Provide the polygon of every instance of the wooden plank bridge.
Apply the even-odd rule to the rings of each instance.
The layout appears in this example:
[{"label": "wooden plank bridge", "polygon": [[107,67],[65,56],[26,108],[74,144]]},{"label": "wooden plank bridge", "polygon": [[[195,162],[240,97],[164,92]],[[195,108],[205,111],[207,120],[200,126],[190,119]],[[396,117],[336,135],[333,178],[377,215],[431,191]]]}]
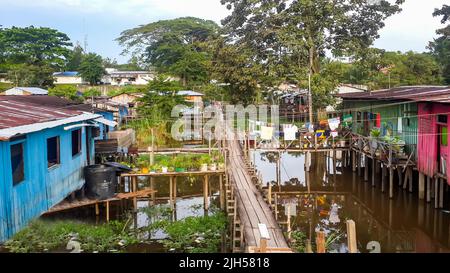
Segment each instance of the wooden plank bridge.
[{"label": "wooden plank bridge", "polygon": [[[239,236],[233,236],[233,251],[258,252],[292,252],[288,245],[282,231],[275,218],[273,213],[261,192],[254,183],[251,175],[246,167],[247,164],[245,160],[244,155],[238,141],[228,141],[228,151],[229,151],[227,172],[229,180],[231,183],[231,190],[234,201],[234,213],[233,234],[239,233]],[[262,238],[260,228],[260,224],[266,225],[270,239]],[[235,246],[235,241],[239,241],[241,246],[237,250]],[[262,247],[265,251],[261,251]]]}]

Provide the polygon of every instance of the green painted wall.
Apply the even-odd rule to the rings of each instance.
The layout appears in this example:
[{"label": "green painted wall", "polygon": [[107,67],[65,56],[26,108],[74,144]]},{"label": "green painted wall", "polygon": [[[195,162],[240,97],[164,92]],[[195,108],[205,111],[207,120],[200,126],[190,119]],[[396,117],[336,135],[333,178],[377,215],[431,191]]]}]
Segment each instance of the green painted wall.
[{"label": "green painted wall", "polygon": [[[418,117],[417,119],[418,108],[417,103],[413,102],[409,103],[403,103],[396,101],[368,101],[344,100],[344,109],[352,109],[351,113],[353,117],[352,131],[361,134],[368,136],[370,134],[370,130],[376,125],[376,121],[374,120],[369,121],[369,132],[363,132],[364,125],[363,121],[357,123],[357,111],[362,113],[367,112],[381,115],[381,133],[384,135],[388,129],[393,135],[398,136],[407,143],[406,152],[410,153],[414,151],[414,154],[417,155],[417,151],[416,149],[418,141]],[[399,133],[399,118],[401,118],[402,129]],[[361,113],[361,119],[365,119],[364,115]]]}]

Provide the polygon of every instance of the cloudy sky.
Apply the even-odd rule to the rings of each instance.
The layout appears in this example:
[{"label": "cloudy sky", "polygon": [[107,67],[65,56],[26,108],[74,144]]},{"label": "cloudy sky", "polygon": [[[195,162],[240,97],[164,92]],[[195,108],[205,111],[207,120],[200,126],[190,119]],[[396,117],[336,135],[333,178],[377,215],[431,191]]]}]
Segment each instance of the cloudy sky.
[{"label": "cloudy sky", "polygon": [[[121,49],[114,40],[123,30],[163,19],[169,19],[184,16],[193,16],[213,20],[219,23],[228,13],[225,7],[220,4],[220,0],[0,0],[1,12],[0,23],[3,27],[20,26],[44,26],[57,29],[69,35],[73,42],[83,43],[87,35],[88,50],[96,52],[106,57],[115,58],[123,63],[128,58],[120,55]],[[407,0],[403,7],[403,12],[390,18],[386,22],[386,26],[381,32],[381,38],[375,42],[375,46],[389,50],[407,51],[412,50],[420,52],[424,51],[427,44],[435,35],[435,30],[441,27],[439,19],[431,17],[434,9],[448,2],[448,0]]]}]

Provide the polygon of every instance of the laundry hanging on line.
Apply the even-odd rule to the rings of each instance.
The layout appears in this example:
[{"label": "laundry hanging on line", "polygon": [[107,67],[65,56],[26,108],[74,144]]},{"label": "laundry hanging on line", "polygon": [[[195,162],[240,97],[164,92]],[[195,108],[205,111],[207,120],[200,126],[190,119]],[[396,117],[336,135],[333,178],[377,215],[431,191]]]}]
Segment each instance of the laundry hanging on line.
[{"label": "laundry hanging on line", "polygon": [[272,140],[274,133],[274,129],[273,127],[261,126],[261,139],[264,140]]},{"label": "laundry hanging on line", "polygon": [[284,140],[289,141],[297,140],[296,139],[296,134],[298,131],[298,127],[294,125],[290,127],[284,127],[283,131],[284,133]]},{"label": "laundry hanging on line", "polygon": [[329,119],[328,122],[329,128],[333,131],[337,130],[339,127],[341,120],[340,122],[340,118],[332,118],[334,119]]}]

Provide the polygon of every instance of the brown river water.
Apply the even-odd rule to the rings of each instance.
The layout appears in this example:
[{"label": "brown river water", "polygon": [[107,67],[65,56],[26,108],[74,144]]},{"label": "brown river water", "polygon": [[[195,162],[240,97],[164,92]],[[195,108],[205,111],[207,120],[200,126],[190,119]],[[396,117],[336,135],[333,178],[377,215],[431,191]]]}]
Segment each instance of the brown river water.
[{"label": "brown river water", "polygon": [[[272,192],[291,192],[292,194],[280,195],[278,199],[278,222],[286,223],[289,208],[291,217],[291,228],[302,232],[314,243],[316,230],[323,229],[330,239],[329,252],[346,252],[346,220],[355,220],[356,226],[358,248],[359,252],[367,252],[378,251],[386,253],[405,252],[417,252],[421,253],[438,252],[450,252],[450,237],[449,233],[450,215],[448,211],[448,207],[443,210],[435,210],[432,204],[428,204],[418,199],[417,189],[412,193],[405,191],[401,188],[395,187],[395,195],[393,199],[389,198],[388,193],[381,193],[380,180],[376,187],[372,187],[371,182],[364,182],[364,178],[346,168],[341,168],[338,160],[336,175],[333,173],[332,158],[326,158],[324,153],[312,153],[312,163],[309,175],[304,171],[305,157],[302,153],[282,153],[280,166],[281,179],[277,184],[276,154],[256,151],[250,155],[258,170],[262,175],[264,184],[271,182],[273,186]],[[287,230],[286,224],[283,230]]]}]

